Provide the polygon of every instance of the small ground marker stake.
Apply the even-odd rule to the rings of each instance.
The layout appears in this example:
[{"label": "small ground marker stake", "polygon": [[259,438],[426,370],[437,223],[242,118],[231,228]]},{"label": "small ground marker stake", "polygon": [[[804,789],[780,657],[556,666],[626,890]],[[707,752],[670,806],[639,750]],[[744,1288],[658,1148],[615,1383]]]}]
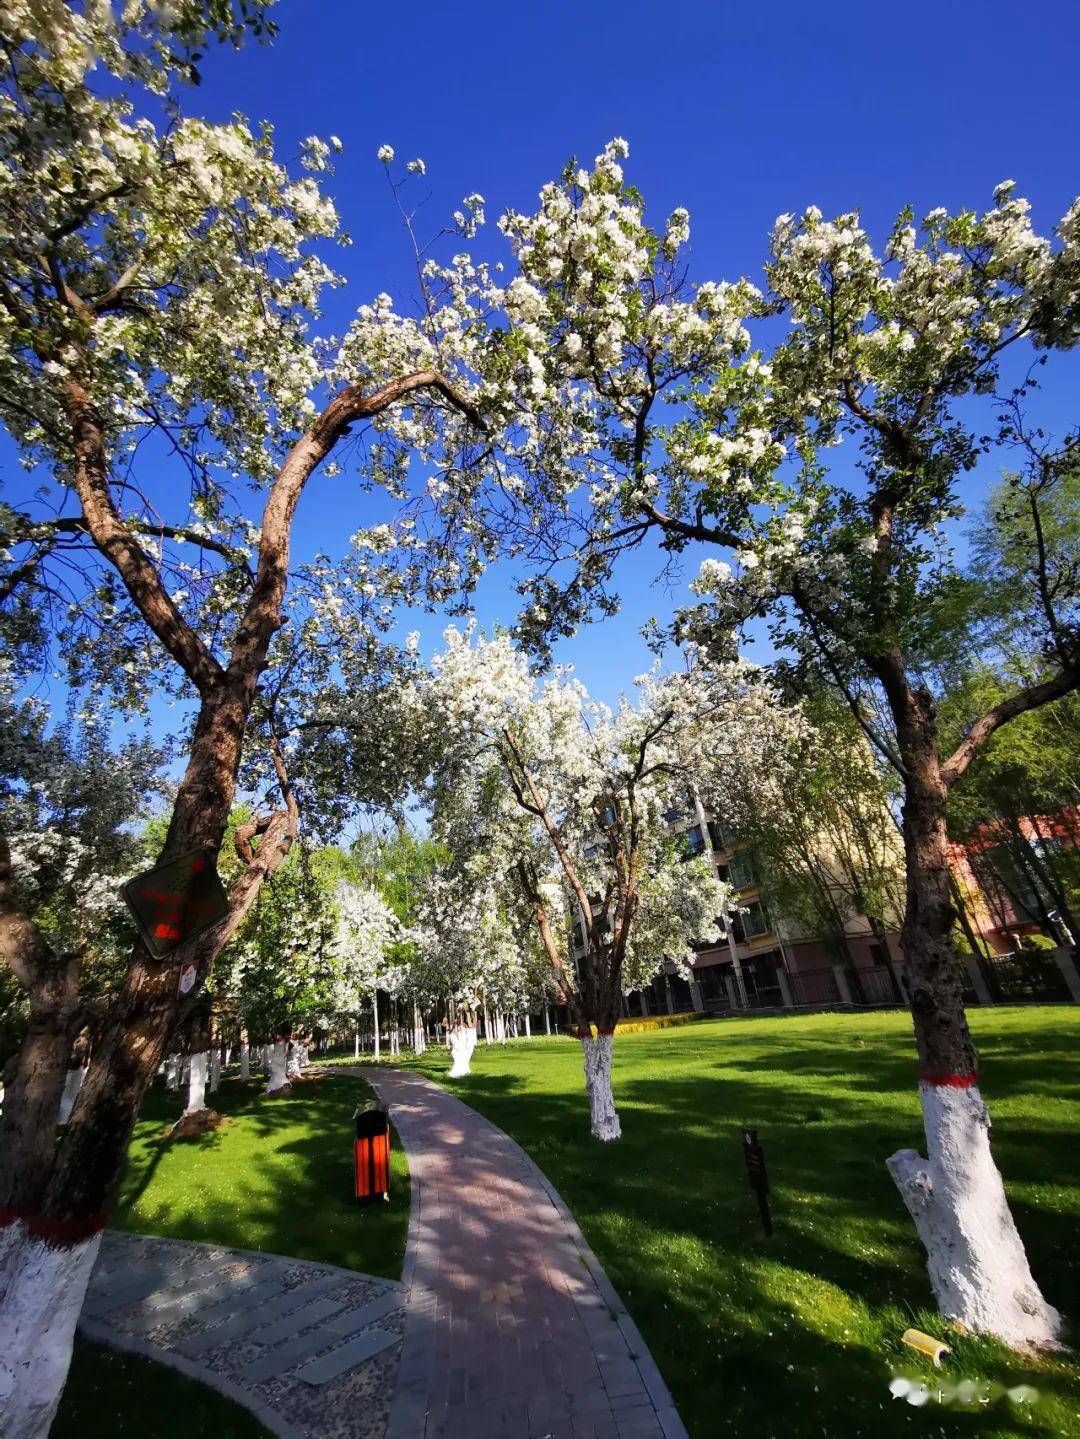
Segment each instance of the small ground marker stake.
[{"label": "small ground marker stake", "polygon": [[908,1329],[902,1336],[902,1342],[912,1348],[930,1357],[936,1367],[941,1367],[941,1356],[951,1352],[950,1347],[943,1342],[921,1331],[914,1329]]},{"label": "small ground marker stake", "polygon": [[756,1195],[764,1231],[767,1237],[773,1235],[773,1227],[768,1197],[769,1188],[762,1147],[758,1140],[758,1130],[753,1128],[744,1128],[742,1132],[744,1151],[750,1184]]}]

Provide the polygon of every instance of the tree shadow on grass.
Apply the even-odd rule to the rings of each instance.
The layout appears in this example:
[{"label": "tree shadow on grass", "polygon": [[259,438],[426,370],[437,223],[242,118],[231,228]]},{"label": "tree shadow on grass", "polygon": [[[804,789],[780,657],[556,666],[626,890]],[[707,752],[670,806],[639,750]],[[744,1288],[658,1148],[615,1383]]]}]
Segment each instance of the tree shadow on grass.
[{"label": "tree shadow on grass", "polygon": [[[1005,1401],[972,1411],[935,1405],[917,1414],[888,1393],[894,1372],[933,1374],[898,1342],[907,1325],[942,1332],[932,1305],[924,1255],[883,1162],[896,1148],[924,1146],[907,1038],[850,1057],[823,1043],[790,1051],[791,1038],[761,1045],[746,1032],[734,1043],[638,1036],[625,1065],[616,1046],[615,1092],[625,1137],[605,1147],[588,1138],[585,1093],[565,1090],[571,1070],[522,1062],[511,1075],[478,1069],[452,1090],[518,1139],[561,1191],[640,1326],[694,1434],[761,1433],[791,1435],[910,1434],[912,1423],[948,1434],[1063,1436],[1080,1430],[1074,1421],[1079,1393],[1074,1358],[1023,1359],[991,1341],[955,1337],[947,1373],[1012,1385],[1030,1382],[1043,1396],[1029,1413]],[[1068,1304],[1078,1281],[1074,1184],[1080,1177],[1080,1152],[1068,1142],[1068,1115],[1058,1123],[1038,1097],[1038,1086],[1064,1053],[1059,1032],[1037,1054],[993,1056],[993,1084],[1016,1094],[994,1133],[1003,1173],[1016,1189],[1052,1179],[1054,1202],[1035,1206],[1014,1193],[1014,1209],[1033,1264],[1052,1303]],[[742,1157],[739,1128],[756,1122],[765,1143],[778,1233],[770,1241],[762,1236]]]},{"label": "tree shadow on grass", "polygon": [[[474,1088],[475,1105],[518,1137],[561,1190],[640,1326],[693,1431],[704,1434],[764,1432],[806,1437],[861,1432],[908,1435],[914,1415],[887,1392],[895,1370],[918,1371],[918,1363],[897,1342],[907,1325],[937,1329],[921,1254],[882,1164],[866,1159],[845,1163],[840,1135],[818,1136],[808,1151],[777,1143],[785,1168],[775,1192],[777,1235],[770,1241],[760,1234],[734,1125],[711,1135],[680,1131],[678,1111],[704,1102],[695,1086],[666,1082],[664,1109],[623,1101],[624,1139],[618,1146],[598,1146],[583,1134],[579,1102],[573,1097],[516,1095],[517,1122],[498,1112],[500,1098],[486,1082]],[[1044,1396],[1043,1409],[1061,1409],[1072,1378],[982,1340],[959,1344],[950,1372],[1010,1384],[1032,1381]],[[999,1406],[976,1413],[934,1407],[934,1426],[949,1434],[1046,1435],[1063,1433],[1058,1420]],[[849,1124],[843,1141],[864,1153],[872,1127]]]},{"label": "tree shadow on grass", "polygon": [[159,1134],[176,1106],[176,1097],[156,1090],[146,1100],[113,1218],[114,1225],[134,1231],[270,1252],[395,1279],[400,1278],[409,1213],[408,1171],[400,1145],[392,1135],[391,1202],[363,1206],[353,1198],[353,1110],[370,1097],[370,1089],[358,1079],[335,1075],[320,1082],[318,1097],[306,1091],[269,1102],[258,1093],[221,1090],[213,1099],[234,1122],[188,1143],[161,1147]]}]

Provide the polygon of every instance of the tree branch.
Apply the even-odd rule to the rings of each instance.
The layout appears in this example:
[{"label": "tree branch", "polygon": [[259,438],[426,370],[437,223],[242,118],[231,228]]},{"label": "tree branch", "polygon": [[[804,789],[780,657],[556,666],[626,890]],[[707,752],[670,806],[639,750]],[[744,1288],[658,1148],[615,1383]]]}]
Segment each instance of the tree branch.
[{"label": "tree branch", "polygon": [[263,512],[258,564],[253,592],[236,635],[228,669],[235,674],[253,674],[262,662],[275,630],[280,627],[280,608],[286,587],[292,517],[304,487],[313,470],[329,454],[355,420],[374,417],[422,390],[435,390],[484,434],[487,427],[478,409],[440,373],[429,369],[392,380],[373,393],[365,393],[358,385],[348,386],[335,396],[309,431],[294,444],[274,480]]},{"label": "tree branch", "polygon": [[166,590],[158,572],[119,515],[109,490],[108,468],[103,431],[89,397],[80,383],[72,377],[67,382],[68,410],[72,426],[75,456],[73,482],[81,503],[86,526],[96,546],[119,573],[132,600],[155,635],[204,697],[217,683],[224,672],[199,635],[189,625]]},{"label": "tree branch", "polygon": [[[594,924],[593,912],[588,897],[562,840],[558,827],[552,819],[515,741],[509,730],[504,730],[502,737],[506,746],[517,765],[529,793],[533,807],[523,805],[540,819],[568,881],[578,901],[585,923],[591,932]],[[513,781],[513,770],[499,747],[505,768]]]},{"label": "tree branch", "polygon": [[941,768],[942,780],[950,787],[964,772],[972,760],[993,734],[1006,723],[1020,715],[1044,706],[1080,687],[1080,664],[1065,667],[1049,679],[1016,692],[996,705],[972,725],[964,738]]}]

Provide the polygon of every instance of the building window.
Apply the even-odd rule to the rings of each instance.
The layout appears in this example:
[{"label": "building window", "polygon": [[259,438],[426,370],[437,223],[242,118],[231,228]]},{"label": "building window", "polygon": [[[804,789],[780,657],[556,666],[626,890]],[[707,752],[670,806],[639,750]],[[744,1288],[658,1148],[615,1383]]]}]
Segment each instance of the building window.
[{"label": "building window", "polygon": [[755,901],[747,907],[746,913],[739,916],[743,923],[743,928],[747,938],[751,938],[766,934],[770,931],[771,927],[764,909],[760,902]]},{"label": "building window", "polygon": [[740,889],[756,883],[756,877],[753,866],[749,858],[744,854],[736,854],[731,860],[728,871],[729,882],[735,889]]},{"label": "building window", "polygon": [[715,819],[708,821],[708,829],[711,845],[714,850],[721,850],[729,848],[735,843],[735,836],[733,831],[720,820]]},{"label": "building window", "polygon": [[695,825],[683,833],[680,837],[680,842],[683,858],[687,859],[699,856],[705,852],[705,842],[700,825]]}]

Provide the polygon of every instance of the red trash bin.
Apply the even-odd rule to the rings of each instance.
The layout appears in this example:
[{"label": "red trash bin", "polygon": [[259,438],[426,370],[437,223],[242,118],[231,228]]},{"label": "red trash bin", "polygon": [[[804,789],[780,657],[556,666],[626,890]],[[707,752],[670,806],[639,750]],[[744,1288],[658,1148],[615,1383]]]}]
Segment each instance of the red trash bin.
[{"label": "red trash bin", "polygon": [[358,1200],[369,1202],[379,1199],[389,1201],[390,1159],[390,1131],[388,1110],[377,1106],[372,1106],[356,1112],[355,1165],[355,1195]]}]

